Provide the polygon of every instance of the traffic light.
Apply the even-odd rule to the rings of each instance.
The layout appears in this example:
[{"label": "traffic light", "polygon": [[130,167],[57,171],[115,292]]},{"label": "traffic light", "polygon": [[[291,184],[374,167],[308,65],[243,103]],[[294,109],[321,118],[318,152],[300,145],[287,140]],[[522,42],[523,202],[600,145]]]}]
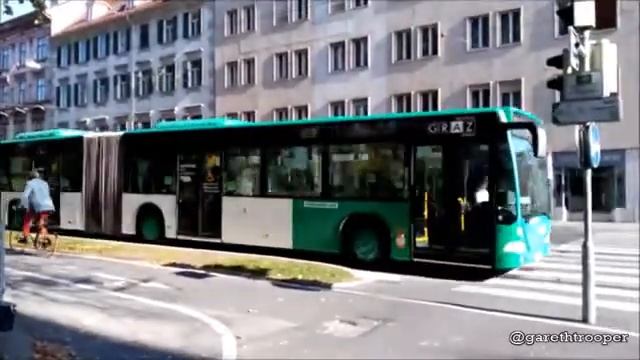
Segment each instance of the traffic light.
[{"label": "traffic light", "polygon": [[557,75],[547,81],[546,84],[547,88],[560,92],[560,99],[563,99],[564,87],[564,76],[571,72],[571,51],[568,49],[563,49],[562,54],[553,56],[549,58],[547,58],[546,63],[547,66],[556,68],[562,70],[563,73],[561,75]]}]

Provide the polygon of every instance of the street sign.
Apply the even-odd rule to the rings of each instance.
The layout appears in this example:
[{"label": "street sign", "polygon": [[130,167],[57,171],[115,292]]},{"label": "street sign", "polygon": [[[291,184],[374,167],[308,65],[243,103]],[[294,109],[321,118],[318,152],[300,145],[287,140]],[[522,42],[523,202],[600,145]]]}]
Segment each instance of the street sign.
[{"label": "street sign", "polygon": [[584,142],[584,150],[583,159],[585,159],[585,167],[592,168],[596,168],[599,166],[601,159],[601,147],[600,134],[599,127],[594,123],[589,124],[585,127]]},{"label": "street sign", "polygon": [[592,99],[567,101],[552,104],[552,123],[556,125],[571,125],[584,124],[592,122],[619,122],[621,118],[621,107],[622,103],[620,98],[616,95],[608,97]]}]

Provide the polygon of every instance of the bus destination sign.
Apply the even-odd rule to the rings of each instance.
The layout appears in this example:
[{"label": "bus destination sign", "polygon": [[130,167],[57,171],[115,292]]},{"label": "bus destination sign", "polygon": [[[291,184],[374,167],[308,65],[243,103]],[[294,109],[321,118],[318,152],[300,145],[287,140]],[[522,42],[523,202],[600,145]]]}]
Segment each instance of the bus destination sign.
[{"label": "bus destination sign", "polygon": [[475,135],[475,117],[458,117],[451,121],[438,121],[431,123],[427,124],[427,131],[431,134],[435,135],[448,134],[459,134],[463,136],[471,136]]}]

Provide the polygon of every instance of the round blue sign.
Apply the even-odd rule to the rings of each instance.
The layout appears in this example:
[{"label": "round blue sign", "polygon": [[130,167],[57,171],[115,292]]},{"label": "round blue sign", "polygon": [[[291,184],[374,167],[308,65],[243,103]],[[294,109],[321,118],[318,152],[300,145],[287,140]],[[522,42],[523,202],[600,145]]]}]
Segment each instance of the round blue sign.
[{"label": "round blue sign", "polygon": [[597,168],[601,160],[601,143],[599,127],[595,124],[589,124],[587,128],[587,137],[589,153],[587,155],[589,156],[590,164],[592,168]]}]

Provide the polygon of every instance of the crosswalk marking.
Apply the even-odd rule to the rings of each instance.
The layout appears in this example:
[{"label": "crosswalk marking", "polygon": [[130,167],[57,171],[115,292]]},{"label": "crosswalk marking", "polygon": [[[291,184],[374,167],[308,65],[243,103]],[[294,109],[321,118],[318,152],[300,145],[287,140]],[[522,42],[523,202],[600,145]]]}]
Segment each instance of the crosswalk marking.
[{"label": "crosswalk marking", "polygon": [[107,285],[114,287],[122,287],[130,283],[136,284],[137,286],[153,288],[164,289],[171,289],[167,285],[160,283],[154,282],[152,281],[148,282],[125,278],[104,273],[95,272],[91,274],[97,277],[115,281]]},{"label": "crosswalk marking", "polygon": [[[552,248],[550,255],[536,262],[483,282],[463,285],[453,289],[454,291],[496,297],[526,300],[578,306],[582,305],[582,276],[581,247],[577,244],[567,244]],[[640,309],[640,274],[639,265],[640,255],[633,249],[605,248],[595,248],[595,292],[598,307],[616,311],[638,313]]]}]

